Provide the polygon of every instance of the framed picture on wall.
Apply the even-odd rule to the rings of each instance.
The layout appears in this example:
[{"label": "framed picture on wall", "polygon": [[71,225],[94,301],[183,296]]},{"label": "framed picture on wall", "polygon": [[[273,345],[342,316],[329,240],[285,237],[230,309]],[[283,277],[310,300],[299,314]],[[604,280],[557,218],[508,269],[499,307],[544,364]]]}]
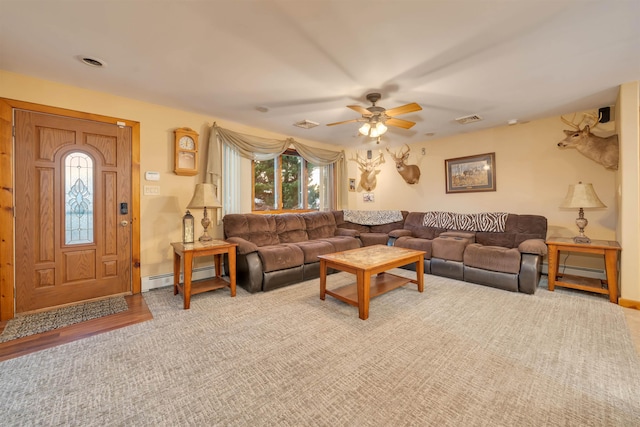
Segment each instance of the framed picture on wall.
[{"label": "framed picture on wall", "polygon": [[446,193],[460,193],[471,192],[496,191],[496,176],[495,153],[488,153],[476,155],[449,159],[445,159]]},{"label": "framed picture on wall", "polygon": [[373,202],[375,201],[374,194],[375,193],[363,193],[363,201],[366,202]]},{"label": "framed picture on wall", "polygon": [[348,183],[349,181],[349,191],[351,192],[355,192],[356,190],[356,180],[353,178],[349,178]]}]

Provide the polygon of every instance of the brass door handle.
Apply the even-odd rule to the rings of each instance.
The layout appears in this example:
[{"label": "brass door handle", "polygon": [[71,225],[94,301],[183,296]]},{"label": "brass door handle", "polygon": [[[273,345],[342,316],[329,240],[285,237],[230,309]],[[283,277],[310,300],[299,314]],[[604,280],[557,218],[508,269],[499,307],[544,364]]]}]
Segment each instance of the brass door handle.
[{"label": "brass door handle", "polygon": [[126,220],[124,220],[120,222],[120,225],[123,227],[125,227],[130,223]]}]

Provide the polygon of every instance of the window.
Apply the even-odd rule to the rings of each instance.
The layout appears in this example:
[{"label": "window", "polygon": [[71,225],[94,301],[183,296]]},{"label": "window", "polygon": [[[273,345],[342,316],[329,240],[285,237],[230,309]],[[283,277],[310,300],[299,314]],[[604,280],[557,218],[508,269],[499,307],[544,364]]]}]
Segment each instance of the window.
[{"label": "window", "polygon": [[319,210],[323,208],[330,208],[333,203],[331,199],[334,193],[333,188],[333,166],[317,166],[306,161],[294,150],[288,150],[276,159],[268,160],[252,161],[253,175],[253,211],[278,211]]},{"label": "window", "polygon": [[72,152],[64,159],[65,201],[65,244],[70,245],[92,243],[94,238],[93,233],[93,199],[94,195],[93,180],[93,161],[89,156],[81,152]]}]

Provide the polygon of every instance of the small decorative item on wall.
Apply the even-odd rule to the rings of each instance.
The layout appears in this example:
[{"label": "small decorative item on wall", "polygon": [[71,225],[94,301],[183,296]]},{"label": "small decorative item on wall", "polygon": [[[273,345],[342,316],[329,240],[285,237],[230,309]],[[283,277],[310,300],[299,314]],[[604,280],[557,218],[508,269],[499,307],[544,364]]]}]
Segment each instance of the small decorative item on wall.
[{"label": "small decorative item on wall", "polygon": [[348,183],[349,181],[349,191],[351,192],[355,192],[356,190],[356,180],[353,178],[349,178]]},{"label": "small decorative item on wall", "polygon": [[363,201],[366,202],[373,202],[375,201],[374,194],[375,193],[363,193]]},{"label": "small decorative item on wall", "polygon": [[483,192],[481,191],[496,191],[496,176],[495,153],[487,153],[478,155],[455,158],[445,160],[446,193]]}]

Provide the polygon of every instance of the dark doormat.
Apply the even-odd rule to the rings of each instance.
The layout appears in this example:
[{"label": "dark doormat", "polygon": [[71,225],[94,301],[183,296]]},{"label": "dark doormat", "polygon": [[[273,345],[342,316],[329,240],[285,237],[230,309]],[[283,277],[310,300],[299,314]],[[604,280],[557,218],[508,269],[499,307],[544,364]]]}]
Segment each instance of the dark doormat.
[{"label": "dark doormat", "polygon": [[4,330],[0,336],[0,343],[31,335],[37,334],[93,319],[115,314],[124,311],[128,310],[128,305],[123,295],[102,300],[89,302],[57,309],[45,312],[23,315],[19,315],[8,322]]}]

